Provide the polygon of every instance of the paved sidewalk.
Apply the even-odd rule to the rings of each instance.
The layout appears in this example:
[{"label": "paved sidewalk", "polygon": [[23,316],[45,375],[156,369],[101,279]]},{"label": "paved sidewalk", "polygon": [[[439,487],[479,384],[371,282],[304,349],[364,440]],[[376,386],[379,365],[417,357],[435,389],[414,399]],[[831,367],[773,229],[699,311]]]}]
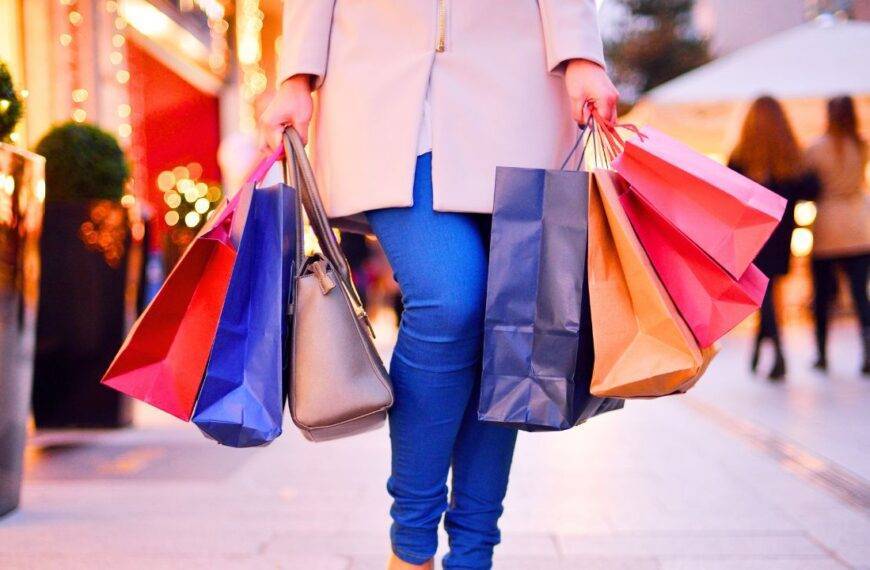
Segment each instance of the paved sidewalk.
[{"label": "paved sidewalk", "polygon": [[[870,399],[870,382],[857,376],[857,344],[848,338],[850,330],[837,330],[833,340],[835,369],[830,379],[809,371],[808,337],[802,331],[790,331],[792,376],[783,386],[747,374],[745,339],[731,338],[703,382],[687,396],[628,403],[625,409],[561,434],[521,434],[495,569],[659,569],[763,570],[870,568]],[[386,430],[328,444],[309,444],[291,428],[270,448],[232,451],[205,441],[194,428],[145,411],[139,428],[118,433],[39,434],[30,449],[23,509],[0,523],[0,568],[180,568],[383,569],[387,551],[388,502],[384,487],[389,461]]]}]

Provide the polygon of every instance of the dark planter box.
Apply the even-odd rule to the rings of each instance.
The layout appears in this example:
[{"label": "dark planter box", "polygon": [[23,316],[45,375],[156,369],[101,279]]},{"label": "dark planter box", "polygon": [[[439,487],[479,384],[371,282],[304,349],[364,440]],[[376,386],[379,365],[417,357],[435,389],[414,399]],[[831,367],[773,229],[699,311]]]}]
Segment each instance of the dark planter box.
[{"label": "dark planter box", "polygon": [[38,321],[33,393],[33,412],[37,428],[114,428],[130,425],[130,403],[118,393],[101,385],[99,381],[122,343],[125,332],[125,290],[131,241],[129,223],[124,207],[110,201],[64,202],[45,203],[44,229],[41,237],[42,271],[40,281],[41,296]]},{"label": "dark planter box", "polygon": [[38,195],[43,185],[44,159],[0,142],[0,517],[14,510],[19,504],[24,450],[30,399],[38,296],[39,253],[38,244],[42,215],[42,203]]}]

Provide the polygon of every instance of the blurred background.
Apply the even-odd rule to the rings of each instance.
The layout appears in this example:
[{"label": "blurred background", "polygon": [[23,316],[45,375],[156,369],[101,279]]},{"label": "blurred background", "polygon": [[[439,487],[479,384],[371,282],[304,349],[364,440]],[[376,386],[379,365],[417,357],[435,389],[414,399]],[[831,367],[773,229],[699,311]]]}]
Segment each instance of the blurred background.
[{"label": "blurred background", "polygon": [[[290,432],[274,446],[253,452],[220,449],[196,436],[194,428],[160,416],[99,385],[99,380],[136,318],[215,207],[239,186],[257,160],[256,119],[273,94],[281,31],[281,0],[0,0],[0,518],[0,557],[17,567],[164,566],[334,568],[379,567],[384,552],[386,445],[385,432],[314,448]],[[497,567],[870,568],[870,446],[870,386],[860,372],[863,346],[846,280],[836,282],[828,369],[814,369],[812,254],[817,206],[812,200],[798,200],[787,240],[792,257],[774,298],[790,364],[787,382],[773,385],[749,372],[754,316],[732,333],[702,386],[685,398],[636,405],[567,434],[523,437],[512,497],[519,507],[504,523],[513,542]],[[738,141],[748,107],[762,93],[777,97],[802,148],[827,129],[826,106],[831,96],[852,95],[863,140],[870,138],[870,0],[607,0],[599,2],[610,70],[621,90],[624,122],[655,126],[724,164]],[[383,351],[389,351],[402,303],[387,262],[373,239],[347,234],[341,239],[376,325]],[[582,460],[591,455],[602,459],[594,469]],[[62,531],[69,541],[48,540]]]}]

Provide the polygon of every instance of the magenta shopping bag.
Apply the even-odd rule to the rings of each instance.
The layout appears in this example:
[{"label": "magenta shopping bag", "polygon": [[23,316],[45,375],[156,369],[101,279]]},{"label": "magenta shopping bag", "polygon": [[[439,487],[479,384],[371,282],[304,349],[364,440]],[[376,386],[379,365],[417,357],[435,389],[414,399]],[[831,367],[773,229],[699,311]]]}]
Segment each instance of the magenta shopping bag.
[{"label": "magenta shopping bag", "polygon": [[688,238],[736,279],[741,279],[782,218],[786,204],[785,199],[752,180],[701,154],[682,143],[652,128],[645,127],[638,130],[638,136],[627,139],[621,152],[613,162],[613,167],[656,212],[658,216]]}]

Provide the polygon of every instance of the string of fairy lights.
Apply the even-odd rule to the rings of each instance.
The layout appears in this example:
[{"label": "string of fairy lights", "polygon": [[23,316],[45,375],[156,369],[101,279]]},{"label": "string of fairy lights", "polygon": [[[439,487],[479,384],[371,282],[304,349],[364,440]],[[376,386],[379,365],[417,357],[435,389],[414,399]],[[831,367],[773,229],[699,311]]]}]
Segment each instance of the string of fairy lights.
[{"label": "string of fairy lights", "polygon": [[197,8],[206,14],[210,38],[209,67],[216,73],[223,75],[226,71],[229,59],[229,47],[227,36],[229,29],[229,23],[226,18],[226,6],[220,0],[181,0],[180,7],[182,11],[188,11]]},{"label": "string of fairy lights", "polygon": [[112,34],[111,43],[112,48],[108,55],[109,63],[115,72],[112,74],[122,96],[121,100],[117,102],[116,112],[119,122],[117,126],[117,133],[123,144],[128,146],[132,136],[133,128],[130,120],[132,113],[127,86],[130,80],[130,74],[127,63],[126,40],[124,33],[127,23],[119,12],[119,6],[117,0],[104,0],[104,9],[108,16],[112,18],[114,30]]},{"label": "string of fairy lights", "polygon": [[[79,6],[79,0],[58,0],[61,13],[59,24],[58,42],[66,51],[65,55],[69,66],[70,88],[70,118],[75,122],[84,123],[90,118],[87,108],[91,95],[85,85],[85,78],[82,73],[81,30],[86,23],[84,13]],[[117,0],[104,0],[101,7],[112,24],[111,49],[108,54],[108,60],[114,81],[118,88],[120,99],[116,109],[117,119],[116,133],[124,146],[129,145],[133,130],[130,121],[132,110],[126,96],[126,87],[130,80],[130,73],[127,66],[125,29],[128,24],[119,13],[119,5]]]},{"label": "string of fairy lights", "polygon": [[[60,13],[56,20],[57,40],[62,50],[62,59],[68,66],[69,99],[66,104],[70,119],[79,123],[98,121],[103,127],[113,131],[135,164],[140,162],[143,152],[137,145],[133,127],[140,123],[142,110],[135,108],[145,103],[131,91],[127,29],[125,0],[57,0]],[[205,15],[209,31],[208,68],[218,76],[224,77],[229,67],[230,50],[228,41],[229,23],[228,13],[234,4],[237,60],[240,80],[239,129],[243,132],[253,132],[256,127],[256,102],[267,86],[267,76],[262,67],[262,35],[264,16],[259,0],[180,0],[178,6],[182,12],[198,10]],[[181,223],[189,226],[210,211],[215,198],[215,189],[210,186],[204,194],[203,184],[194,177],[183,176],[180,167],[174,173],[181,187],[166,188],[168,178],[164,172],[159,188],[166,198],[170,211],[178,210],[169,203],[177,201],[177,197],[191,198],[191,211],[176,219],[172,211],[166,221],[169,226]],[[97,102],[88,88],[88,82],[96,79],[88,75],[92,44],[101,46],[97,51],[97,57],[106,58],[98,67],[96,88],[115,87]],[[197,187],[195,193],[187,186],[190,179]],[[135,199],[130,195],[124,198],[131,204]],[[92,41],[91,33],[98,34],[97,42]]]},{"label": "string of fairy lights", "polygon": [[59,32],[58,41],[61,46],[66,49],[70,74],[71,91],[70,96],[71,107],[70,115],[73,120],[80,123],[86,122],[88,115],[85,106],[90,95],[87,89],[82,86],[83,82],[80,74],[78,42],[80,29],[84,21],[84,16],[78,8],[78,0],[58,0],[60,5],[61,17],[59,21]]},{"label": "string of fairy lights", "polygon": [[[241,80],[240,130],[251,133],[256,127],[256,100],[267,88],[267,76],[261,65],[262,55],[262,33],[264,17],[259,0],[237,0],[236,8],[237,57]],[[65,49],[70,73],[70,118],[80,124],[89,120],[88,103],[91,95],[85,86],[85,79],[82,74],[81,31],[86,24],[85,11],[79,7],[80,0],[57,0],[62,14],[58,28],[58,43]],[[180,0],[181,11],[198,9],[206,15],[210,38],[208,63],[211,70],[219,75],[225,75],[229,62],[227,0]],[[120,4],[123,0],[102,0],[103,11],[112,23],[111,47],[107,55],[112,78],[119,88],[119,93],[124,93],[131,78],[127,63],[125,30],[128,24],[121,13]],[[133,129],[131,122],[132,109],[127,95],[118,103],[116,133],[125,145],[129,144]]]},{"label": "string of fairy lights", "polygon": [[[262,33],[264,17],[259,0],[237,0],[236,7],[237,56],[241,79],[240,129],[245,132],[254,131],[256,124],[255,101],[267,88],[267,76],[261,65],[262,55]],[[85,79],[82,74],[81,31],[86,24],[85,11],[79,7],[80,0],[57,0],[62,14],[59,21],[58,42],[65,49],[70,73],[70,119],[82,123],[89,120],[88,103],[91,95],[85,85]],[[221,76],[226,72],[229,60],[227,5],[226,0],[181,0],[180,5],[182,10],[200,9],[206,16],[210,33],[209,62],[210,69]],[[121,93],[125,92],[131,77],[127,64],[125,28],[129,25],[120,12],[120,0],[102,0],[102,8],[112,24],[111,48],[107,54],[112,76]],[[122,97],[115,110],[118,118],[116,133],[123,142],[129,143],[133,129],[130,119],[132,112],[128,97]]]},{"label": "string of fairy lights", "polygon": [[260,7],[260,0],[240,0],[237,4],[237,54],[242,80],[242,103],[240,111],[240,129],[244,132],[253,132],[256,128],[256,100],[265,90],[267,86],[267,75],[261,66],[262,54],[262,33],[264,14]]}]

